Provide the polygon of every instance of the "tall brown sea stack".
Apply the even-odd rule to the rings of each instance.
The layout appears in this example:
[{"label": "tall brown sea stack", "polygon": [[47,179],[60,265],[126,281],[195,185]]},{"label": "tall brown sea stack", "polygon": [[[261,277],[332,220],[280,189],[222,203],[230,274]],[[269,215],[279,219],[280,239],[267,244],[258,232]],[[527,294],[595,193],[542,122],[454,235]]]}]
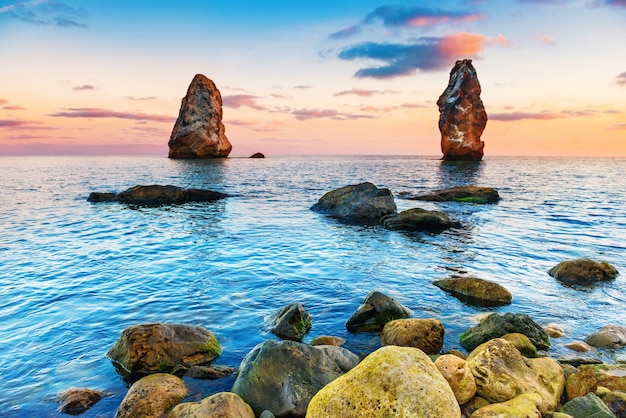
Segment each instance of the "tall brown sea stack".
[{"label": "tall brown sea stack", "polygon": [[202,74],[198,74],[193,78],[186,95],[182,100],[180,111],[169,140],[169,158],[212,158],[227,157],[233,147],[225,135],[225,128],[222,122],[222,101],[221,94],[213,82]]},{"label": "tall brown sea stack", "polygon": [[440,114],[439,123],[439,129],[441,133],[441,147],[444,160],[461,160],[478,161],[482,159],[484,144],[480,139],[487,122],[487,115],[480,97],[481,89],[476,72],[470,59],[458,60],[450,73],[449,85],[439,98],[437,102]]}]

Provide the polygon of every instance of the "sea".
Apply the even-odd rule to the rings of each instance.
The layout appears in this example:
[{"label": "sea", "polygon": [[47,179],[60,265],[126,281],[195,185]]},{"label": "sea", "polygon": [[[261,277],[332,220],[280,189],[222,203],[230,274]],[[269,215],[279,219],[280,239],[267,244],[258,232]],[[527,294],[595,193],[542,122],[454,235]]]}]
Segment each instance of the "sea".
[{"label": "sea", "polygon": [[[437,318],[445,326],[445,350],[462,349],[457,338],[488,312],[526,313],[540,325],[556,323],[565,329],[565,337],[552,340],[549,356],[574,355],[564,344],[580,340],[608,323],[626,326],[626,158],[486,157],[481,163],[443,162],[436,156],[271,156],[265,159],[171,160],[164,156],[33,156],[0,158],[0,417],[62,417],[56,395],[71,387],[98,389],[110,394],[85,413],[83,417],[113,417],[128,388],[106,354],[127,326],[156,322],[190,324],[204,326],[216,335],[224,352],[213,364],[236,367],[254,346],[275,336],[268,331],[266,319],[286,304],[300,302],[312,316],[312,329],[303,342],[324,334],[346,338],[345,348],[363,356],[381,346],[376,333],[351,334],[344,324],[370,291],[379,290],[412,309],[414,318]],[[323,194],[336,188],[366,181],[392,190],[399,211],[416,207],[441,210],[462,225],[440,233],[391,231],[377,225],[350,224],[309,209]],[[91,191],[118,192],[136,185],[161,184],[217,190],[231,196],[218,202],[141,207],[115,203],[91,203],[86,200]],[[434,286],[432,281],[455,275],[473,276],[499,283],[511,291],[514,301],[505,307],[483,308],[467,305]],[[615,280],[586,288],[566,287],[548,275],[547,270],[562,261],[581,257],[610,262],[622,273]],[[461,185],[496,187],[503,200],[490,206],[459,202],[439,203],[408,200],[401,196]],[[214,393],[231,390],[235,375],[217,380],[184,379],[190,393],[185,401],[197,401]],[[582,354],[610,363],[626,361],[626,348]]]}]

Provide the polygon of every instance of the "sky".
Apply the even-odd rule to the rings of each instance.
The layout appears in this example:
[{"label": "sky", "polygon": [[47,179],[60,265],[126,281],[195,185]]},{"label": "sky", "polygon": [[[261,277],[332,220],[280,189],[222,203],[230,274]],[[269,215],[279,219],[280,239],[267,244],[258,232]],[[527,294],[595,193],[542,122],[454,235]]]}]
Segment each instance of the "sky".
[{"label": "sky", "polygon": [[0,1],[0,155],[92,155],[167,154],[167,143],[183,98],[194,75],[200,72],[215,82],[222,95],[225,132],[233,146],[232,156],[246,156],[258,151],[266,154],[441,155],[437,100],[447,86],[450,70],[458,59],[471,58],[482,87],[481,97],[489,118],[483,136],[486,155],[541,156],[626,156],[626,0],[463,0],[453,1],[317,0],[175,1],[64,0]]}]

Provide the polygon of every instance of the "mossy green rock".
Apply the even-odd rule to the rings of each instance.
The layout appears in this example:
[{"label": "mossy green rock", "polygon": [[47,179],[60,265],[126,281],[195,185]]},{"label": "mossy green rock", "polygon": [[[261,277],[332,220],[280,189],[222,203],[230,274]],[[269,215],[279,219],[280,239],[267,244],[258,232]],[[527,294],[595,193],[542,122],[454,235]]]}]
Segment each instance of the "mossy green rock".
[{"label": "mossy green rock", "polygon": [[378,291],[372,291],[365,298],[362,305],[351,316],[346,323],[347,330],[354,332],[381,331],[387,322],[397,319],[408,318],[412,314],[410,310],[394,299]]},{"label": "mossy green rock", "polygon": [[555,266],[548,270],[548,274],[556,279],[560,282],[566,285],[575,285],[586,286],[591,285],[597,282],[614,280],[619,274],[616,268],[607,262],[599,262],[584,258],[579,259],[567,260],[559,263]]},{"label": "mossy green rock", "polygon": [[176,405],[167,417],[170,418],[194,418],[206,417],[251,418],[255,418],[255,414],[249,405],[244,402],[239,396],[231,392],[220,392],[204,399],[200,402],[187,402]]},{"label": "mossy green rock", "polygon": [[164,415],[187,395],[187,390],[182,380],[174,375],[161,373],[157,373],[143,377],[133,384],[127,393],[117,411],[115,418],[158,418]]},{"label": "mossy green rock", "polygon": [[254,347],[243,360],[240,366],[237,378],[231,390],[249,404],[257,415],[266,410],[272,411],[278,417],[304,416],[310,400],[317,391],[358,364],[359,357],[344,348],[333,346],[315,346],[286,340],[282,341],[268,340]]},{"label": "mossy green rock", "polygon": [[270,331],[274,334],[283,339],[301,342],[304,336],[308,333],[312,325],[311,314],[305,310],[302,304],[298,303],[293,303],[283,307],[268,319],[270,326]]},{"label": "mossy green rock", "polygon": [[500,306],[510,304],[512,300],[512,294],[503,286],[496,283],[478,278],[470,277],[453,277],[434,281],[433,284],[443,290],[453,295],[462,301],[474,306]]},{"label": "mossy green rock", "polygon": [[539,408],[542,403],[542,399],[539,395],[532,393],[527,394],[524,394],[505,402],[491,404],[479,409],[472,414],[470,418],[517,418],[521,417],[528,418],[543,418]]},{"label": "mossy green rock", "polygon": [[547,350],[550,346],[550,342],[549,337],[543,328],[536,323],[526,314],[520,314],[506,313],[504,314],[492,313],[481,320],[479,324],[460,335],[459,340],[462,346],[469,351],[486,342],[492,339],[501,337],[510,333],[520,333],[526,335],[537,349],[542,350]]},{"label": "mossy green rock", "polygon": [[536,357],[537,353],[537,349],[526,335],[518,333],[512,333],[510,334],[505,334],[502,338],[508,341],[514,345],[518,350],[523,355],[527,357]]},{"label": "mossy green rock", "polygon": [[360,219],[374,221],[378,221],[381,217],[396,212],[396,205],[393,196],[389,190],[385,188],[378,189],[373,183],[365,182],[360,184],[346,186],[329,192],[320,198],[316,204],[311,207],[311,210],[326,213],[341,218],[346,218],[356,220]]},{"label": "mossy green rock", "polygon": [[448,201],[481,204],[497,203],[500,199],[498,192],[494,189],[489,187],[469,186],[459,186],[446,189],[436,190],[427,194],[411,197],[408,199],[415,200],[435,201],[439,202]]},{"label": "mossy green rock", "polygon": [[433,231],[437,232],[460,225],[451,219],[448,215],[443,212],[418,208],[414,208],[405,211],[384,216],[380,219],[380,223],[386,228],[392,230],[419,231]]},{"label": "mossy green rock", "polygon": [[327,385],[314,396],[309,405],[306,418],[326,418],[330,417],[355,418],[393,417],[418,418],[428,417],[447,418],[461,418],[461,411],[451,388],[427,355],[417,348],[390,346],[386,346],[379,349],[369,355],[355,368]]},{"label": "mossy green rock", "polygon": [[561,412],[566,413],[575,418],[617,418],[615,416],[604,402],[599,397],[592,393],[589,393],[588,395],[571,400],[564,405]]},{"label": "mossy green rock", "polygon": [[131,380],[142,375],[153,373],[170,373],[175,370],[186,369],[194,365],[208,364],[221,354],[221,347],[215,336],[208,330],[199,326],[176,324],[151,323],[132,326],[125,329],[113,347],[108,351],[107,356],[123,368],[126,373],[125,377]]},{"label": "mossy green rock", "polygon": [[558,362],[548,357],[532,359],[525,358],[512,344],[501,338],[496,338],[481,345],[471,352],[467,359],[476,383],[478,395],[493,403],[505,402],[524,394],[535,393],[541,396],[542,400],[539,410],[543,413],[555,410],[563,393],[565,382],[564,373]]}]

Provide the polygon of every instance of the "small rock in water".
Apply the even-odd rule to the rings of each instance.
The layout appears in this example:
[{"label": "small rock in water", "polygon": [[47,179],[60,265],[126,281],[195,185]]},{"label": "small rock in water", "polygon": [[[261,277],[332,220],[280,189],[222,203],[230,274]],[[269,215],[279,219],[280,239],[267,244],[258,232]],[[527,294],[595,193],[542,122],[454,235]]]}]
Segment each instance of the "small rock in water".
[{"label": "small rock in water", "polygon": [[270,331],[282,339],[301,342],[303,338],[309,331],[312,325],[311,316],[304,308],[302,304],[298,303],[293,303],[285,306],[271,316],[268,320],[271,328]]},{"label": "small rock in water", "polygon": [[231,375],[235,370],[234,368],[225,366],[205,366],[193,365],[185,375],[195,379],[216,379],[225,377]]},{"label": "small rock in water", "polygon": [[563,328],[559,325],[554,323],[551,323],[544,326],[544,329],[549,336],[553,338],[560,338],[564,336],[565,332]]},{"label": "small rock in water", "polygon": [[248,158],[265,158],[265,155],[259,152],[253,154]]},{"label": "small rock in water", "polygon": [[592,346],[584,342],[580,341],[576,341],[569,343],[565,344],[565,347],[578,352],[586,352],[595,350],[596,349]]},{"label": "small rock in water", "polygon": [[344,345],[346,341],[344,338],[333,336],[319,336],[310,341],[310,345],[314,346],[325,345],[329,345],[336,346],[340,347]]},{"label": "small rock in water", "polygon": [[441,202],[451,201],[452,202],[459,202],[481,204],[488,204],[497,203],[500,199],[498,192],[493,188],[489,187],[467,186],[458,186],[452,188],[437,190],[422,195],[406,197],[410,200],[417,200]]},{"label": "small rock in water", "polygon": [[58,397],[60,404],[59,411],[66,414],[73,415],[79,415],[85,412],[99,401],[103,397],[107,395],[104,392],[85,388],[71,388],[61,393]]},{"label": "small rock in water", "polygon": [[585,342],[595,347],[602,348],[616,348],[626,346],[626,327],[615,325],[606,325],[596,332],[585,338]]},{"label": "small rock in water", "polygon": [[421,231],[432,231],[437,232],[460,225],[459,223],[452,220],[449,216],[442,212],[438,211],[432,211],[419,208],[414,208],[398,213],[394,213],[380,217],[380,223],[386,228],[392,230]]},{"label": "small rock in water", "polygon": [[434,281],[433,284],[443,290],[453,295],[462,301],[471,305],[484,306],[500,306],[510,304],[512,300],[512,295],[504,286],[490,281],[472,277],[454,277]]},{"label": "small rock in water", "polygon": [[357,332],[378,331],[382,330],[386,323],[392,320],[408,318],[412,314],[410,310],[394,299],[377,291],[373,291],[368,294],[359,308],[348,320],[346,324],[347,329],[352,332]]},{"label": "small rock in water", "polygon": [[317,203],[310,208],[311,210],[326,213],[341,218],[357,221],[361,220],[366,221],[379,221],[380,217],[396,212],[396,205],[393,196],[389,190],[385,188],[380,189],[368,181],[360,184],[346,186],[329,192],[320,198]]},{"label": "small rock in water", "polygon": [[590,259],[580,258],[582,259],[569,260],[563,261],[548,270],[548,274],[556,279],[564,285],[573,286],[588,286],[598,282],[614,280],[619,274],[616,268],[606,262],[598,262]]}]

